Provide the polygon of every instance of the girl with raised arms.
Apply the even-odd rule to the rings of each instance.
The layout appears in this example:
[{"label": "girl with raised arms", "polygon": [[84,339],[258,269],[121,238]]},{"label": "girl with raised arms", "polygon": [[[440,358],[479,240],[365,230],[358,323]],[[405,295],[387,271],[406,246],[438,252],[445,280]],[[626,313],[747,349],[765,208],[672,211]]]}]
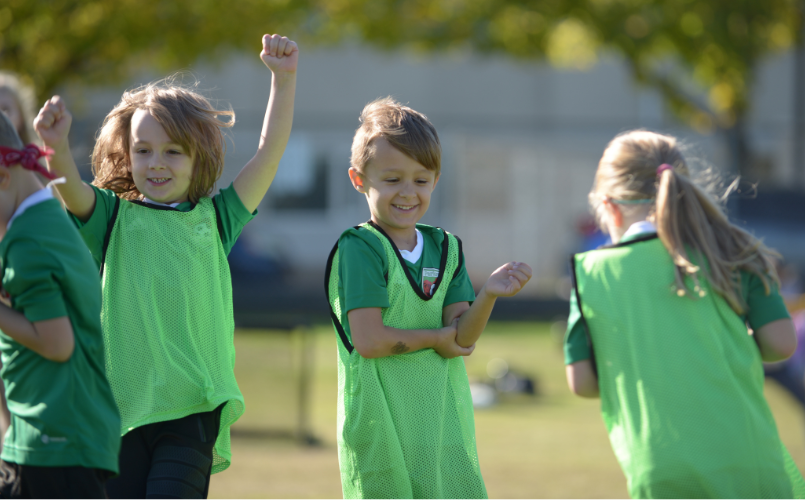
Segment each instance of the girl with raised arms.
[{"label": "girl with raised arms", "polygon": [[205,97],[168,79],[127,92],[105,119],[92,155],[93,185],[82,183],[67,142],[72,118],[60,96],[49,99],[34,122],[43,143],[56,151],[48,163],[49,171],[67,179],[57,188],[100,269],[103,291],[101,319],[106,353],[106,370],[122,418],[120,474],[106,485],[111,498],[179,497],[200,498],[207,496],[210,475],[228,468],[231,459],[229,428],[244,412],[244,402],[234,376],[233,318],[231,280],[226,257],[247,222],[251,220],[272,181],[289,138],[293,114],[298,49],[294,42],[278,35],[264,35],[261,59],[272,72],[271,91],[258,149],[230,186],[210,197],[222,170],[225,148],[222,129],[234,124],[234,112],[214,108]]}]

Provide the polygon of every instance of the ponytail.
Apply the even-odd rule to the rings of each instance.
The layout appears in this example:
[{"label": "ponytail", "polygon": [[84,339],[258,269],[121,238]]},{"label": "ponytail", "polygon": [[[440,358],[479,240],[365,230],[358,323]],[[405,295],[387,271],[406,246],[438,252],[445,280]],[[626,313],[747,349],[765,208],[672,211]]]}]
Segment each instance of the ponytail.
[{"label": "ponytail", "polygon": [[723,211],[707,193],[684,175],[680,175],[670,168],[659,173],[655,217],[659,237],[671,256],[675,266],[675,283],[679,296],[691,293],[684,281],[685,276],[690,276],[694,283],[694,294],[700,296],[706,295],[699,283],[698,273],[702,273],[715,291],[722,295],[736,313],[745,314],[749,308],[742,298],[740,268],[755,274],[761,279],[768,295],[770,291],[770,278],[778,283],[772,259],[778,255],[765,246],[761,241],[744,230],[730,223]]},{"label": "ponytail", "polygon": [[[594,185],[589,198],[600,220],[602,210],[599,200],[606,197],[628,204],[654,201],[654,216],[659,237],[675,264],[674,285],[679,296],[703,297],[706,293],[699,282],[702,275],[715,291],[722,295],[736,313],[745,314],[749,308],[742,296],[741,270],[757,275],[761,279],[768,295],[772,283],[780,284],[772,261],[780,256],[748,232],[730,223],[716,200],[704,189],[689,178],[687,165],[674,137],[644,131],[632,131],[617,136],[607,147],[599,163]],[[687,276],[693,281],[692,291],[685,282]]]}]

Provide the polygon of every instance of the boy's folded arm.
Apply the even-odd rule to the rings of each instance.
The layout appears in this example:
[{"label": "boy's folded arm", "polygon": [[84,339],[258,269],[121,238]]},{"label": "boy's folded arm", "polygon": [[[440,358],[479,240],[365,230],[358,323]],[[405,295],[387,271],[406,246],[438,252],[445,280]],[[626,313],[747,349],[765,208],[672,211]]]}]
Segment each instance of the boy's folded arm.
[{"label": "boy's folded arm", "polygon": [[568,384],[572,392],[580,397],[591,398],[596,398],[600,397],[598,381],[590,359],[580,361],[566,365],[566,376]]},{"label": "boy's folded arm", "polygon": [[791,319],[786,318],[770,322],[755,330],[754,335],[760,350],[763,361],[768,362],[782,361],[792,356],[796,349],[797,345],[796,331],[793,323]]},{"label": "boy's folded arm", "polygon": [[[492,273],[473,303],[465,312],[461,313],[458,321],[456,342],[461,346],[467,346],[474,345],[485,328],[495,303],[497,297],[515,296],[531,278],[532,270],[527,264],[520,262],[510,262],[500,267]],[[445,307],[445,312],[452,306]],[[446,321],[447,315],[443,313]]]},{"label": "boy's folded arm", "polygon": [[46,320],[31,322],[21,313],[4,305],[0,304],[0,330],[20,344],[49,360],[59,362],[67,362],[72,355],[75,345],[73,329],[68,316],[63,316]]},{"label": "boy's folded arm", "polygon": [[[469,346],[474,344],[480,337],[485,328],[495,303],[496,297],[489,295],[483,287],[471,307],[467,302],[457,304],[466,304],[466,309],[458,316],[457,333],[456,342],[462,346]],[[455,304],[444,307],[444,315],[446,320],[453,314],[463,309]]]},{"label": "boy's folded arm", "polygon": [[383,324],[380,308],[359,308],[348,311],[348,316],[353,345],[360,355],[365,358],[377,358],[411,352],[427,348],[432,348],[443,357],[450,358],[462,355],[469,355],[475,347],[464,348],[459,346],[455,343],[456,327],[454,323],[440,329],[421,329],[411,330],[388,327]]}]

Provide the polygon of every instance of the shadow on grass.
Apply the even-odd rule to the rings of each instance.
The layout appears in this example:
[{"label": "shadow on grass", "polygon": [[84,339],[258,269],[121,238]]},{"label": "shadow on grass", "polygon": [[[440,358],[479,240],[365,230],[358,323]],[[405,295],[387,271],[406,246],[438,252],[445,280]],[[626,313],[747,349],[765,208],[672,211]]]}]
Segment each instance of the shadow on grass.
[{"label": "shadow on grass", "polygon": [[303,446],[314,447],[323,447],[322,441],[315,436],[310,434],[301,434],[292,430],[284,429],[237,427],[230,427],[230,435],[233,440],[245,440],[252,441],[267,440],[293,442]]}]

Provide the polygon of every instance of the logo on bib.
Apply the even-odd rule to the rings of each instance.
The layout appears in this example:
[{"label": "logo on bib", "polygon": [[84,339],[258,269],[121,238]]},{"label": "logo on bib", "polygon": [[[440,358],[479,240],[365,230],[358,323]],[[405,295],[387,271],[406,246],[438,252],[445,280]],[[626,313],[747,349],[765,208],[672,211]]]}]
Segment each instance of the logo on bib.
[{"label": "logo on bib", "polygon": [[435,284],[439,275],[439,269],[435,268],[423,268],[422,273],[422,277],[423,291],[426,296],[432,296],[435,288]]},{"label": "logo on bib", "polygon": [[211,230],[209,226],[205,223],[197,224],[193,230],[194,235],[198,238],[205,238],[211,235]]}]

